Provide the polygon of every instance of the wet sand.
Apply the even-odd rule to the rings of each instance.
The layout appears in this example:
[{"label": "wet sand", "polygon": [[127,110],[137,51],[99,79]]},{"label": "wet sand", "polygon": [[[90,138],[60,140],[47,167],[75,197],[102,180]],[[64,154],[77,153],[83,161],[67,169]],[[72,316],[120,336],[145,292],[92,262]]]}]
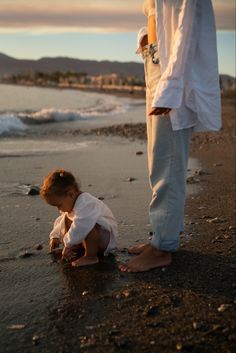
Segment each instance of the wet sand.
[{"label": "wet sand", "polygon": [[[98,128],[93,131],[69,131],[64,135],[50,133],[44,137],[31,139],[27,137],[18,138],[18,151],[13,150],[10,139],[1,140],[0,171],[1,193],[0,206],[1,214],[0,274],[1,282],[1,317],[0,330],[1,352],[122,352],[207,352],[234,352],[236,348],[235,323],[235,298],[236,294],[235,267],[235,197],[234,108],[232,99],[224,99],[224,128],[221,134],[200,134],[193,137],[191,156],[200,161],[201,167],[193,159],[190,166],[190,172],[199,182],[190,186],[186,207],[186,232],[181,237],[181,249],[174,256],[172,265],[164,269],[159,269],[143,274],[125,274],[118,271],[117,262],[127,260],[126,246],[148,239],[150,228],[147,211],[150,198],[146,166],[145,130],[142,124],[109,128]],[[43,176],[50,170],[62,166],[71,170],[81,178],[83,190],[102,198],[110,206],[118,220],[120,232],[119,248],[114,256],[110,256],[96,266],[80,269],[70,269],[58,259],[48,256],[48,235],[53,220],[57,215],[57,211],[43,203],[38,196],[25,196],[26,184],[40,185]],[[26,258],[19,258],[21,250],[27,250],[33,254]],[[43,250],[35,250],[36,243],[43,245]],[[129,139],[104,135],[124,135]],[[131,183],[129,177],[136,178]],[[136,155],[139,150],[144,154]]]}]

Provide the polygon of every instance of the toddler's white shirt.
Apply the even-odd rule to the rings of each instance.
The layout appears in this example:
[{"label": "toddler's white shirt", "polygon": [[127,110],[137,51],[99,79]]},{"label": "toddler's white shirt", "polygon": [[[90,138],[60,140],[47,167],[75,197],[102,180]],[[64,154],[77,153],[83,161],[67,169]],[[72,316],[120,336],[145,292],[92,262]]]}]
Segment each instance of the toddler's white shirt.
[{"label": "toddler's white shirt", "polygon": [[[111,211],[105,203],[90,194],[86,192],[81,193],[76,201],[73,209],[71,213],[65,212],[61,212],[62,214],[55,220],[53,229],[49,235],[50,239],[55,238],[60,238],[64,243],[65,247],[71,247],[80,243],[85,240],[87,236],[96,224],[100,225],[102,230],[110,232],[110,241],[106,250],[108,252],[116,247],[118,234],[118,230],[117,223]],[[68,232],[66,234],[65,227],[65,217],[68,217],[72,222],[71,226]]]}]

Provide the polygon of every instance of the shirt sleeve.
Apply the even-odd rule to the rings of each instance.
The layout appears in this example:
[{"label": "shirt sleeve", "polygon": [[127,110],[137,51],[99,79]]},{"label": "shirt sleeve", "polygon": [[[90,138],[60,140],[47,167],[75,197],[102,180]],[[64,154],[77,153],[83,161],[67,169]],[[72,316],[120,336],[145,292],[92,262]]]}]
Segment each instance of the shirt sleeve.
[{"label": "shirt sleeve", "polygon": [[178,25],[174,34],[174,38],[171,53],[166,68],[162,74],[156,88],[155,94],[152,103],[152,107],[165,107],[175,109],[179,108],[182,102],[184,89],[184,76],[187,58],[189,50],[193,29],[194,21],[196,14],[196,5],[198,0],[183,0],[182,7],[179,16]]},{"label": "shirt sleeve", "polygon": [[63,237],[65,233],[65,214],[63,213],[56,219],[54,223],[53,228],[49,236],[50,239],[57,238],[61,240],[62,240]]},{"label": "shirt sleeve", "polygon": [[141,54],[142,51],[141,44],[142,39],[148,34],[148,30],[147,27],[143,27],[138,31],[137,40],[137,47],[136,52],[137,54]]},{"label": "shirt sleeve", "polygon": [[69,230],[65,235],[63,239],[65,247],[70,247],[78,244],[82,242],[86,238],[89,233],[94,227],[96,224],[99,217],[99,207],[92,202],[91,202],[84,204],[80,205],[79,209],[77,210],[73,219],[73,221]]}]

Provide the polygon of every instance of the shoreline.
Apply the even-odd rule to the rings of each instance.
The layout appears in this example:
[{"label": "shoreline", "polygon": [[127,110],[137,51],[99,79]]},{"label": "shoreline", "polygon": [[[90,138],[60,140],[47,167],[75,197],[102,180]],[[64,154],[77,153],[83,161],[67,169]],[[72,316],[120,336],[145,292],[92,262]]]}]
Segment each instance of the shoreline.
[{"label": "shoreline", "polygon": [[[104,145],[109,138],[109,150],[95,141],[95,151],[91,155],[87,149],[53,155],[13,156],[11,161],[0,159],[2,172],[0,178],[6,182],[37,183],[44,171],[63,160],[66,167],[75,167],[75,159],[85,188],[91,189],[91,193],[102,196],[119,217],[119,224],[122,241],[115,258],[111,256],[97,266],[76,270],[68,268],[56,259],[50,259],[47,254],[47,233],[56,211],[41,204],[38,198],[31,199],[15,195],[2,201],[1,208],[6,211],[8,205],[12,213],[2,212],[3,222],[2,236],[6,241],[17,242],[18,249],[23,243],[22,236],[27,236],[29,249],[34,248],[36,242],[42,242],[44,248],[31,258],[1,261],[0,275],[8,284],[6,302],[9,308],[16,305],[16,311],[3,307],[2,324],[2,342],[1,352],[12,353],[18,350],[23,353],[44,351],[50,353],[61,350],[66,353],[72,351],[102,353],[106,352],[117,353],[123,351],[134,353],[172,353],[177,351],[199,353],[233,353],[236,348],[235,322],[236,306],[235,257],[236,253],[235,194],[235,116],[235,101],[226,97],[223,101],[223,130],[218,133],[208,133],[194,134],[190,155],[200,160],[202,172],[197,175],[201,192],[189,196],[186,203],[186,232],[181,237],[181,248],[173,257],[173,262],[171,266],[141,274],[127,274],[118,272],[117,261],[125,261],[129,257],[125,247],[131,242],[147,240],[150,229],[146,212],[150,197],[146,175],[145,124],[125,124],[102,128],[72,131],[68,130],[67,138],[73,143],[81,136],[81,142],[89,136],[98,135],[101,142],[105,133]],[[21,329],[5,329],[12,324],[25,324]],[[126,177],[137,177],[133,183],[127,182]],[[114,139],[114,135],[129,137],[122,140]],[[4,176],[3,169],[9,173],[9,177]],[[136,155],[136,151],[142,151],[143,155]],[[10,290],[15,279],[17,285]],[[10,247],[9,255],[14,256]]]},{"label": "shoreline", "polygon": [[94,86],[95,87],[85,87],[79,86],[81,87],[57,86],[46,85],[24,84],[18,84],[14,83],[0,82],[0,85],[6,85],[19,86],[33,88],[33,87],[40,88],[45,89],[43,88],[48,88],[58,90],[70,90],[86,92],[97,93],[112,95],[119,97],[141,99],[145,98],[145,88],[139,90],[135,89],[132,90],[131,87],[130,87],[126,89],[122,89],[122,86],[118,89],[99,88]]}]

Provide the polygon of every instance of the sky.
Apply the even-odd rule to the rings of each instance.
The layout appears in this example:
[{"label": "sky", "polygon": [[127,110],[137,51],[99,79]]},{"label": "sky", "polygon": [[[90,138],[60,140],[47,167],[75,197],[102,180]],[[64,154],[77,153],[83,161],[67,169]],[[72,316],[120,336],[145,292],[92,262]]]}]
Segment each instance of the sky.
[{"label": "sky", "polygon": [[[32,59],[37,59],[45,56],[49,57],[64,56],[85,59],[128,61],[142,61],[135,53],[137,30],[143,25],[145,25],[146,19],[142,12],[142,0],[40,0],[0,0],[0,52],[17,58]],[[235,75],[235,0],[213,0],[217,27],[218,55],[220,72]]]}]

